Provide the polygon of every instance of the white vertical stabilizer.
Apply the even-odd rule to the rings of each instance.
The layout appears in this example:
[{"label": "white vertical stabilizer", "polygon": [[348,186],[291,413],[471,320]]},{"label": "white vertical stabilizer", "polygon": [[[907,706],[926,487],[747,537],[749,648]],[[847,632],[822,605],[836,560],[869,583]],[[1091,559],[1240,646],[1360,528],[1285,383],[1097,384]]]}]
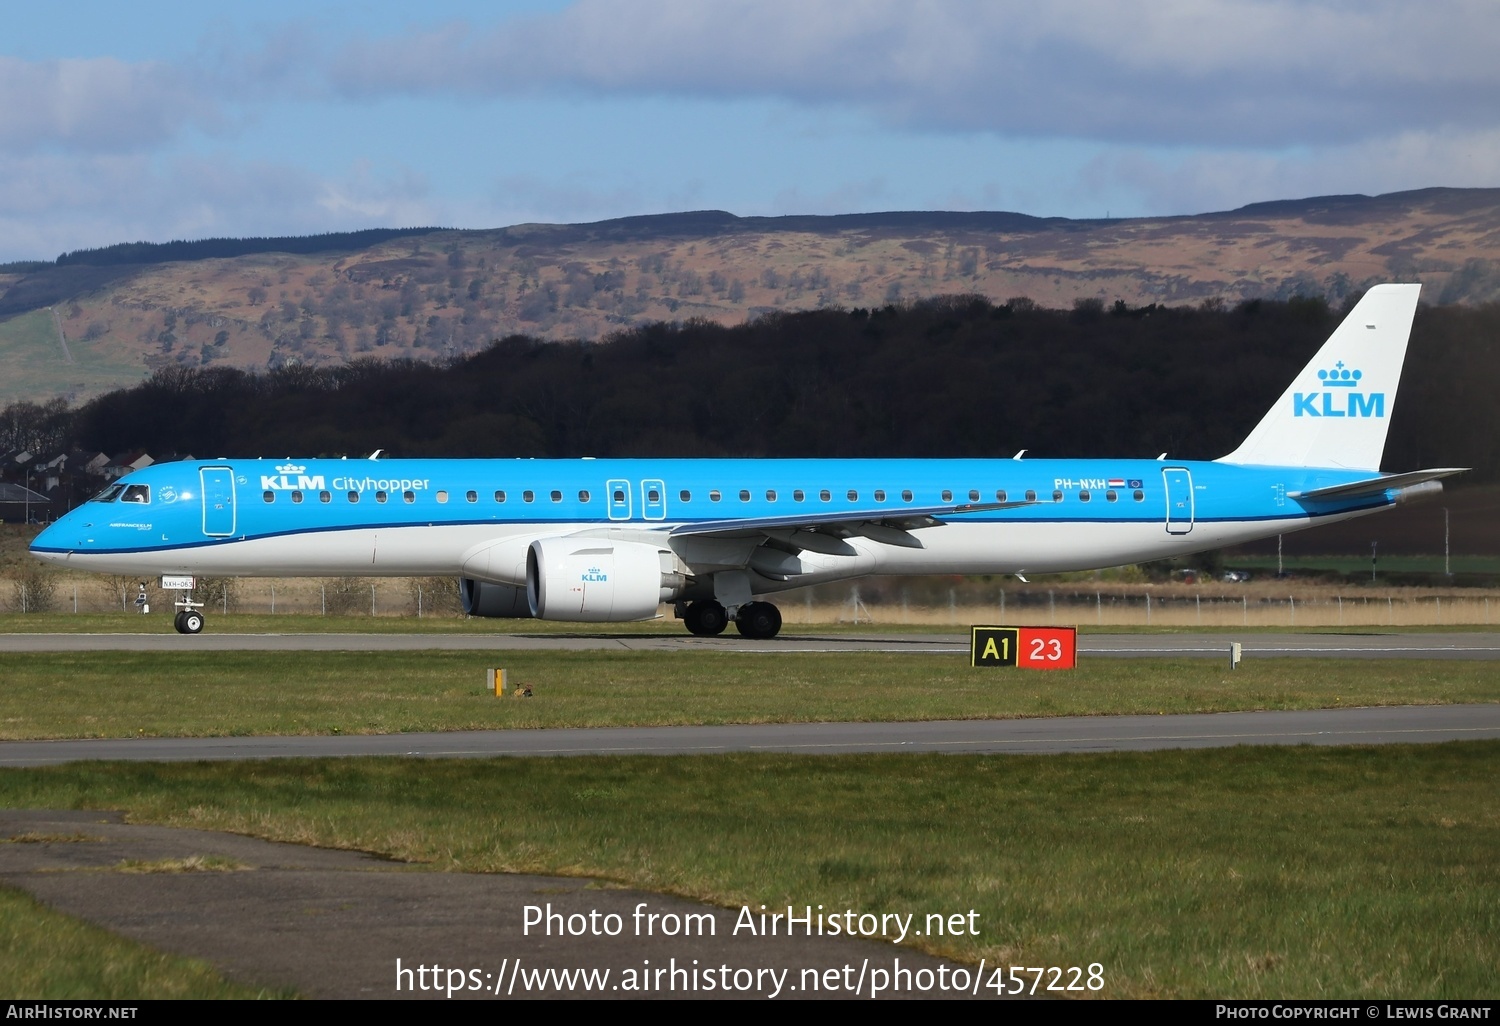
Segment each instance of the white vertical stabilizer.
[{"label": "white vertical stabilizer", "polygon": [[1258,465],[1325,467],[1378,471],[1397,392],[1407,344],[1421,286],[1417,284],[1381,284],[1368,291],[1236,451],[1224,456],[1217,462]]}]

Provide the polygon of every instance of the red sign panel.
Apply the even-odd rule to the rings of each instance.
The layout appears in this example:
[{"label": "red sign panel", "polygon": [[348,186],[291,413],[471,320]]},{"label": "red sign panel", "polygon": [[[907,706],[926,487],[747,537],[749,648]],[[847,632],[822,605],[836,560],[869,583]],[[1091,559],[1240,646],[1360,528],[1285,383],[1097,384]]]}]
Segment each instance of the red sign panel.
[{"label": "red sign panel", "polygon": [[1016,664],[1019,668],[1039,669],[1072,669],[1076,667],[1076,629],[1069,627],[1021,627]]}]

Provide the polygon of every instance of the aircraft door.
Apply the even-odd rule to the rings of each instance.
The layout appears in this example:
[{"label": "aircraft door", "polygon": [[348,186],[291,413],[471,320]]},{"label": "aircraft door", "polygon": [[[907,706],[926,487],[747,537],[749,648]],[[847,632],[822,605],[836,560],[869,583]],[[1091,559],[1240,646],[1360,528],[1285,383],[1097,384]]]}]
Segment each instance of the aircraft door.
[{"label": "aircraft door", "polygon": [[644,518],[648,520],[664,520],[666,515],[666,505],[664,481],[656,479],[641,481],[642,505]]},{"label": "aircraft door", "polygon": [[631,493],[631,485],[629,481],[621,479],[607,481],[606,488],[608,504],[608,518],[613,521],[622,521],[629,520],[632,514]]},{"label": "aircraft door", "polygon": [[203,509],[202,527],[204,535],[212,537],[227,537],[233,535],[236,527],[236,513],[233,471],[227,467],[206,467],[200,469],[201,494]]},{"label": "aircraft door", "polygon": [[1192,530],[1194,514],[1194,501],[1192,480],[1189,470],[1182,468],[1167,468],[1162,471],[1166,497],[1166,529],[1168,533],[1179,535],[1187,534]]}]

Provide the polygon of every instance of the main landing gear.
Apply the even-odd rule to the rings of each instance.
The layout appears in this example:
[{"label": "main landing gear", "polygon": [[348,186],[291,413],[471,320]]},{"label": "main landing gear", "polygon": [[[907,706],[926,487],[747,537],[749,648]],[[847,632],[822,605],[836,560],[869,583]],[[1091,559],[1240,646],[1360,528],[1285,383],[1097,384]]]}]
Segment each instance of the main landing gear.
[{"label": "main landing gear", "polygon": [[[777,635],[782,625],[782,617],[777,607],[769,602],[755,601],[739,607],[734,618],[735,627],[742,636],[752,639],[770,639]],[[699,600],[688,605],[683,615],[686,626],[691,633],[698,636],[717,636],[725,630],[729,621],[726,610],[719,602],[712,600]]]}]

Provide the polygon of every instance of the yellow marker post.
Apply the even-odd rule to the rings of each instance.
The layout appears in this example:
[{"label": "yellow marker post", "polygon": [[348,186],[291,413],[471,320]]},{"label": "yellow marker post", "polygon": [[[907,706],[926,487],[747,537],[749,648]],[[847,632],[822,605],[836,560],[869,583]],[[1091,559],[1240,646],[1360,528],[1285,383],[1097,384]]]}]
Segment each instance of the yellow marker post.
[{"label": "yellow marker post", "polygon": [[487,669],[488,683],[495,697],[504,697],[506,693],[506,677],[507,672],[504,668],[499,669]]}]

